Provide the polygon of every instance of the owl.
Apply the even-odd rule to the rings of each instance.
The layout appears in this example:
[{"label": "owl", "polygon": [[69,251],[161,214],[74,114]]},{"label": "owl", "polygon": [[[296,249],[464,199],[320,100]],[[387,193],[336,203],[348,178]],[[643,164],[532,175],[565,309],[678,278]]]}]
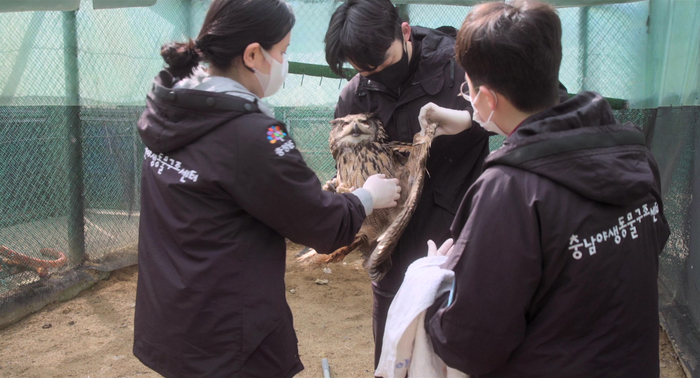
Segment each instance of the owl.
[{"label": "owl", "polygon": [[426,171],[425,167],[431,142],[434,136],[436,124],[432,124],[423,132],[416,134],[412,143],[388,142],[386,133],[380,119],[372,113],[348,115],[331,121],[332,128],[329,139],[329,147],[336,164],[337,173],[336,177],[324,185],[324,190],[340,193],[349,192],[364,185],[366,179],[373,174],[383,173],[388,178],[398,178],[401,189],[401,195],[396,208],[376,209],[366,218],[351,244],[326,255],[317,254],[314,250],[298,258],[302,263],[318,265],[342,261],[350,252],[359,251],[364,258],[364,266],[368,271],[370,278],[375,281],[380,281],[392,265],[390,256],[413,214],[422,190]]}]

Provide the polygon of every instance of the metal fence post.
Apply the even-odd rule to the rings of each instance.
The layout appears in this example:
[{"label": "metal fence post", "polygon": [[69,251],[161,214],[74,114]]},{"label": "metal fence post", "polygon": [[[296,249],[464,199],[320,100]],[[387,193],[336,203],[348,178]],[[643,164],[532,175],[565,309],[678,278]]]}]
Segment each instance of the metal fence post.
[{"label": "metal fence post", "polygon": [[64,11],[63,16],[64,62],[66,94],[65,118],[65,127],[68,139],[67,154],[69,198],[68,205],[68,228],[69,246],[68,257],[70,266],[78,265],[83,261],[85,250],[84,203],[83,167],[82,154],[82,132],[80,114],[78,60],[77,23],[76,19],[77,11]]},{"label": "metal fence post", "polygon": [[580,50],[581,78],[581,86],[580,91],[588,90],[587,80],[588,70],[588,51],[589,7],[588,6],[580,8],[579,19],[579,42]]}]

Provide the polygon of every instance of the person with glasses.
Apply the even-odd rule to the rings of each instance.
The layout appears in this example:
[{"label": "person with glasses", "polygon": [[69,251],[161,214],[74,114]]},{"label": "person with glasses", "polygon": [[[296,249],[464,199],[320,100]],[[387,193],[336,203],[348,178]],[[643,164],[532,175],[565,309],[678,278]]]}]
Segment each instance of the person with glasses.
[{"label": "person with glasses", "polygon": [[[425,313],[425,326],[435,353],[449,366],[477,378],[592,377],[659,377],[658,334],[659,330],[657,276],[659,256],[669,236],[669,226],[664,215],[658,167],[639,128],[630,123],[619,124],[606,100],[596,92],[584,92],[562,102],[558,78],[562,55],[560,19],[551,4],[520,0],[479,4],[469,13],[457,35],[456,56],[465,73],[461,93],[473,106],[473,119],[486,129],[507,137],[502,147],[486,157],[483,173],[469,189],[450,228],[455,245],[438,250],[448,258],[442,267],[454,271],[454,289],[440,297]],[[459,126],[446,132],[460,132]]]},{"label": "person with glasses", "polygon": [[[429,102],[442,107],[468,111],[458,114],[458,122],[471,125],[471,106],[459,93],[464,71],[454,60],[454,28],[446,27],[440,29],[448,33],[404,23],[390,0],[349,0],[340,4],[332,15],[325,38],[325,53],[327,62],[334,73],[344,77],[343,66],[346,62],[359,71],[342,90],[333,117],[343,117],[349,114],[376,113],[382,121],[390,141],[412,142],[413,136],[422,130],[418,119],[421,108]],[[393,298],[402,282],[406,270],[411,263],[425,254],[424,247],[428,239],[445,241],[449,236],[448,228],[467,189],[482,171],[482,164],[489,151],[488,147],[489,133],[476,125],[453,135],[440,136],[434,139],[429,154],[425,184],[415,212],[391,256],[392,267],[381,281],[373,282],[373,330],[375,345],[375,367],[381,352],[386,314]]]},{"label": "person with glasses", "polygon": [[401,192],[397,180],[376,175],[369,177],[364,186],[350,193],[338,194],[323,191],[316,175],[307,165],[285,127],[259,99],[274,95],[283,85],[288,66],[286,54],[295,20],[290,4],[282,0],[213,0],[195,41],[167,43],[160,50],[167,67],[156,76],[147,97],[147,107],[138,122],[138,130],[146,148],[142,169],[138,259],[138,277],[134,322],[134,355],[147,366],[165,377],[229,377],[290,378],[302,370],[292,315],[285,297],[286,239],[311,246],[326,254],[351,243],[367,215],[376,209],[395,206]]}]

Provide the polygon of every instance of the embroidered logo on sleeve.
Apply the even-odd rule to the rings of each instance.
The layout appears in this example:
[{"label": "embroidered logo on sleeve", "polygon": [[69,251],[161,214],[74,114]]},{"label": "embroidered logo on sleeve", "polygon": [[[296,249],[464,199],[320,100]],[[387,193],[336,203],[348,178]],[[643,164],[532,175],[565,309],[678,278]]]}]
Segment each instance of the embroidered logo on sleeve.
[{"label": "embroidered logo on sleeve", "polygon": [[285,142],[284,139],[287,135],[279,126],[270,126],[267,131],[267,137],[268,141],[272,144],[279,142],[284,142],[278,147],[274,149],[275,154],[281,157],[296,147],[294,143],[291,139]]},{"label": "embroidered logo on sleeve", "polygon": [[286,153],[295,148],[295,146],[294,142],[290,139],[279,147],[275,148],[275,153],[279,156],[284,156]]},{"label": "embroidered logo on sleeve", "polygon": [[279,126],[272,126],[268,128],[267,134],[267,138],[271,144],[275,144],[278,141],[282,142],[286,136],[287,134],[284,132],[282,130]]},{"label": "embroidered logo on sleeve", "polygon": [[153,153],[149,148],[145,148],[144,160],[151,159],[150,166],[157,169],[156,173],[160,175],[165,169],[176,171],[180,176],[180,182],[185,183],[187,179],[195,183],[198,178],[198,173],[194,170],[190,170],[183,168],[181,162],[168,157],[168,156],[161,153],[157,154]]}]

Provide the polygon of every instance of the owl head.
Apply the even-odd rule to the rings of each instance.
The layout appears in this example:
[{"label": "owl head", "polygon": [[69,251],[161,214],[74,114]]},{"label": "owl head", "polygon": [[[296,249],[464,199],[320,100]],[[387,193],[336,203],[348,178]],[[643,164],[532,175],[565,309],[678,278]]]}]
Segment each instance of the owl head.
[{"label": "owl head", "polygon": [[361,114],[353,114],[340,118],[335,119],[331,121],[332,129],[330,135],[329,142],[330,148],[333,153],[343,148],[364,146],[368,144],[380,143],[381,144],[386,142],[387,136],[382,123],[379,117],[372,113],[365,113]]}]

